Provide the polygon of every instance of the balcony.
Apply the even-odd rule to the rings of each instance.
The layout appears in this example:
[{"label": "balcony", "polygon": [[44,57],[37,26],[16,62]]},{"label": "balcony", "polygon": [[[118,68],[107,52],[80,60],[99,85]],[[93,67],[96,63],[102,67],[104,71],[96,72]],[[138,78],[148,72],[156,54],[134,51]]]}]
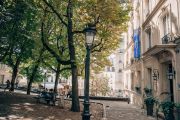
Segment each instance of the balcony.
[{"label": "balcony", "polygon": [[172,35],[169,34],[165,35],[162,39],[162,44],[168,44],[171,40],[171,36]]}]

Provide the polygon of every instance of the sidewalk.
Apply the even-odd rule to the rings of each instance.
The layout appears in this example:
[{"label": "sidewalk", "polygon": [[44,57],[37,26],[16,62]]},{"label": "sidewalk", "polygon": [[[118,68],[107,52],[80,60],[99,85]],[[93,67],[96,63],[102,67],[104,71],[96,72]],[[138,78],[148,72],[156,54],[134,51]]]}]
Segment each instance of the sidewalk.
[{"label": "sidewalk", "polygon": [[105,113],[104,117],[106,117],[102,120],[156,120],[155,118],[151,117],[147,117],[144,112],[145,111],[143,111],[139,108],[130,104],[125,103],[127,102],[123,102],[107,101],[102,101],[102,102],[105,106]]}]

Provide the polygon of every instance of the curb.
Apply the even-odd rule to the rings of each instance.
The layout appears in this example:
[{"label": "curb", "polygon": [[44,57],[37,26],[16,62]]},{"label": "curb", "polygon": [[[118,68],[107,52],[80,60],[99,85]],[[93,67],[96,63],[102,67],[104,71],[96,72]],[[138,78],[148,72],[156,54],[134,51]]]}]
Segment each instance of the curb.
[{"label": "curb", "polygon": [[[102,105],[103,109],[102,118],[102,120],[107,120],[106,115],[106,106],[102,103],[94,101],[90,101],[90,103],[94,103]],[[71,101],[71,99],[67,98],[63,99],[66,100]],[[80,99],[80,102],[84,102],[84,101]]]}]

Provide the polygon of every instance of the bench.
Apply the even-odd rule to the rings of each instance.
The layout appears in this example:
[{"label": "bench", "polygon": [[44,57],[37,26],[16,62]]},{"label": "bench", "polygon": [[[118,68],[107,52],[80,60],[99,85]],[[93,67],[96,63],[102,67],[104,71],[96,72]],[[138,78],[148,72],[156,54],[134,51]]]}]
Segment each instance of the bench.
[{"label": "bench", "polygon": [[45,103],[50,105],[52,103],[54,106],[55,104],[55,103],[57,100],[56,95],[57,97],[57,94],[49,92],[46,92],[45,91],[41,92],[37,97],[34,97],[37,99],[37,103]]}]

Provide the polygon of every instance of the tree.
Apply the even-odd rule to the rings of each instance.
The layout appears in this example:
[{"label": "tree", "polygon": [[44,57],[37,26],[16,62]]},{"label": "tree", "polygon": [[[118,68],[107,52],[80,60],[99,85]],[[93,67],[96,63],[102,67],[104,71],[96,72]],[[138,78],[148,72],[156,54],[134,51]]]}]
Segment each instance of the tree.
[{"label": "tree", "polygon": [[53,59],[55,58],[51,57],[47,57],[52,59],[43,59],[43,63],[47,68],[56,73],[55,82],[54,89],[54,93],[57,93],[57,88],[58,84],[60,81],[59,80],[61,74],[63,76],[62,72],[63,74],[63,72],[68,70],[71,69],[69,66],[64,66],[59,63],[57,63],[59,62]]},{"label": "tree", "polygon": [[[69,50],[70,60],[65,60],[67,61],[62,60],[62,56],[58,55],[54,50],[49,47],[45,40],[44,23],[43,21],[42,24],[41,31],[42,35],[42,40],[43,44],[46,48],[56,59],[60,64],[65,65],[71,65],[72,79],[73,79],[72,82],[72,105],[71,109],[72,111],[76,111],[76,112],[80,111],[79,103],[78,92],[77,74],[77,66],[75,64],[75,49],[73,43],[73,39],[72,34],[73,36],[72,29],[68,29],[70,27],[71,28],[72,26],[71,22],[71,18],[69,16],[69,23],[70,23],[68,28],[67,27],[67,34],[68,44]],[[68,11],[70,12],[70,6],[72,5],[67,5],[69,6],[68,9],[69,9]],[[45,1],[47,4],[51,6],[51,5],[46,2],[48,1]],[[69,13],[68,13],[69,15],[71,14]],[[46,15],[46,10],[45,13]]]},{"label": "tree", "polygon": [[97,74],[99,75],[92,76],[92,78],[90,82],[90,86],[91,90],[90,88],[91,94],[91,95],[98,96],[99,95],[106,96],[107,94],[108,92],[109,94],[110,88],[108,84],[109,81],[107,80],[109,79],[103,76],[103,78],[101,74]]},{"label": "tree", "polygon": [[0,52],[1,50],[0,57],[0,62],[2,62],[8,54],[9,50],[10,50],[10,46],[6,37],[1,37],[0,40]]},{"label": "tree", "polygon": [[[27,80],[27,86],[29,82],[33,72],[34,68],[33,62],[35,62],[30,60],[28,63],[25,63],[21,64],[20,69],[19,67],[20,71],[19,73],[24,76],[26,76]],[[42,82],[44,78],[45,78],[43,68],[42,70],[39,66],[36,72],[36,74],[34,74],[34,78],[35,78],[33,81],[33,83],[38,83]]]},{"label": "tree", "polygon": [[[56,17],[59,21],[60,27],[67,31],[67,38],[68,46],[69,50],[70,60],[68,63],[66,60],[66,64],[70,64],[71,65],[72,79],[72,105],[71,110],[74,111],[79,111],[78,86],[77,76],[78,74],[78,68],[77,55],[79,55],[76,51],[78,47],[77,48],[78,45],[83,46],[82,44],[84,44],[82,35],[78,35],[76,34],[83,33],[83,29],[86,24],[89,23],[96,25],[98,32],[97,38],[98,40],[95,44],[93,48],[94,50],[92,51],[100,51],[101,53],[102,48],[103,48],[114,45],[113,49],[117,48],[117,44],[116,44],[119,39],[118,37],[123,30],[125,30],[126,24],[127,19],[128,21],[128,17],[129,7],[125,7],[122,5],[116,0],[106,0],[106,2],[105,2],[101,0],[89,0],[85,1],[75,0],[70,0],[54,1],[48,0],[50,1],[42,0],[49,9],[47,11],[51,13],[56,16]],[[49,52],[55,57],[59,59],[60,57],[55,54],[52,49],[49,49]],[[114,44],[108,44],[110,40],[117,41],[115,42],[110,42]],[[62,63],[61,59],[58,61]],[[80,61],[83,63],[83,60]],[[46,45],[45,42],[44,45]]]},{"label": "tree", "polygon": [[12,19],[7,22],[7,24],[4,24],[4,25],[1,30],[2,30],[6,31],[2,34],[5,35],[7,39],[9,48],[8,50],[8,54],[5,59],[4,62],[5,63],[12,67],[12,75],[11,86],[10,90],[13,91],[14,91],[14,84],[18,71],[19,67],[22,62],[27,60],[31,55],[32,54],[32,50],[34,47],[34,42],[31,35],[33,30],[34,30],[34,23],[33,21],[35,12],[31,7],[31,3],[22,0],[12,1],[13,4],[10,9],[10,13],[14,14],[13,15]]},{"label": "tree", "polygon": [[42,59],[43,55],[45,49],[43,48],[39,51],[39,55],[37,60],[35,61],[34,66],[32,70],[32,71],[29,81],[27,90],[27,94],[30,95],[31,87],[37,72]]},{"label": "tree", "polygon": [[11,10],[12,9],[12,5],[15,4],[11,1],[5,0],[0,2],[1,3],[0,6],[0,34],[1,32],[0,37],[0,52],[1,50],[0,55],[0,62],[2,62],[8,54],[9,51],[11,46],[10,45],[9,41],[7,39],[8,32],[10,31],[11,27],[9,24],[11,21],[11,20],[13,17],[14,16]]}]

